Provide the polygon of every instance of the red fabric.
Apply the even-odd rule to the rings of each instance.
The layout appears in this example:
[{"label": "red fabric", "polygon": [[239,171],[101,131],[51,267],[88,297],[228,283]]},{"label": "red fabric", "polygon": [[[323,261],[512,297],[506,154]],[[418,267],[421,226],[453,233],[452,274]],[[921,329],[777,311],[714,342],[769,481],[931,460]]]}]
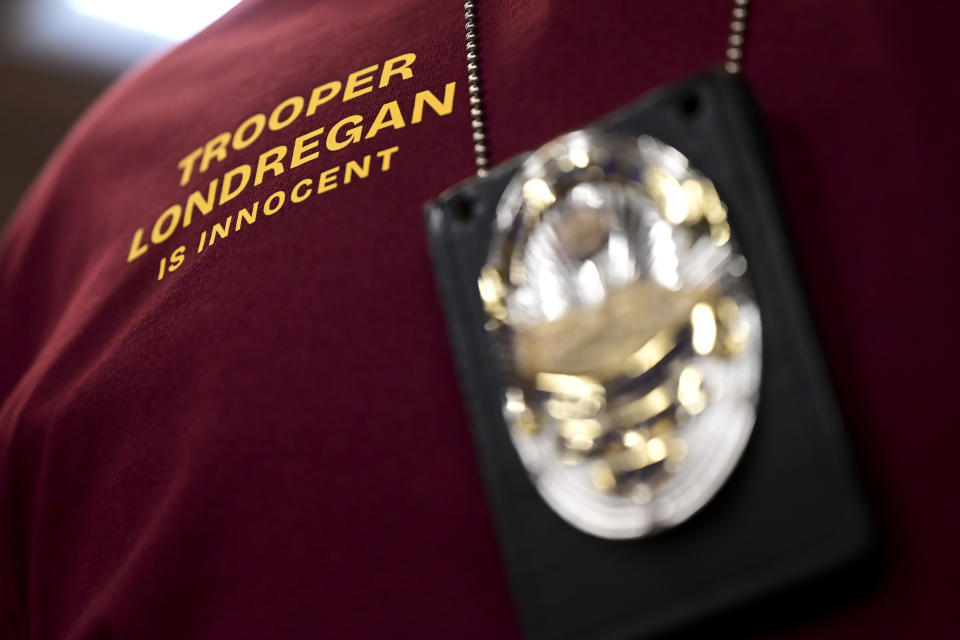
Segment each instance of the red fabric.
[{"label": "red fabric", "polygon": [[[518,633],[483,496],[425,246],[421,203],[472,173],[461,4],[439,0],[367,3],[248,0],[211,28],[112,89],[77,126],[37,181],[4,238],[0,260],[0,570],[0,635],[43,638],[516,637]],[[960,228],[952,193],[956,161],[955,2],[755,2],[745,69],[768,123],[801,275],[891,554],[882,586],[860,602],[776,629],[781,635],[865,638],[946,632],[958,584],[957,448],[955,249]],[[724,44],[729,1],[653,0],[608,3],[495,0],[480,2],[479,25],[492,160],[496,163],[600,116],[659,84],[682,78],[717,61]],[[454,111],[443,117],[426,108],[422,122],[382,133],[254,186],[128,264],[132,235],[212,179],[314,129],[360,113],[369,124],[383,103],[395,99],[408,120],[415,93],[428,88],[440,97],[450,81],[457,82]],[[414,75],[349,101],[334,100],[278,132],[269,132],[181,188],[177,162],[194,148],[291,96],[407,52],[415,52]],[[391,169],[281,209],[196,254],[199,234],[240,209],[331,167],[396,144]],[[159,260],[182,244],[187,247],[183,266],[157,281]]]}]

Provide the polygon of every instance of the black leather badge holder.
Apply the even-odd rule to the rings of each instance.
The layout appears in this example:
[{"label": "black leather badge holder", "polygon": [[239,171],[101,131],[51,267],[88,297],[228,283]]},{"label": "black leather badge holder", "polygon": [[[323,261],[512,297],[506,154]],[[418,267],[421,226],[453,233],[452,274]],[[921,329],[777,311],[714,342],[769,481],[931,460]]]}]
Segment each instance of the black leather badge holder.
[{"label": "black leather badge holder", "polygon": [[465,182],[426,206],[426,221],[436,275],[470,418],[473,436],[517,610],[528,638],[632,638],[664,633],[745,604],[849,564],[873,547],[870,519],[853,467],[844,429],[794,270],[771,182],[753,103],[741,80],[717,70],[654,93],[590,126],[594,129],[634,135],[649,134],[677,148],[716,185],[750,268],[764,328],[761,389],[756,425],[745,454],[730,479],[711,502],[687,522],[650,538],[628,541],[604,540],[581,532],[558,517],[538,495],[513,447],[501,413],[502,393],[477,284],[492,232],[492,221],[501,193],[524,159],[520,156],[492,170],[486,177]]}]

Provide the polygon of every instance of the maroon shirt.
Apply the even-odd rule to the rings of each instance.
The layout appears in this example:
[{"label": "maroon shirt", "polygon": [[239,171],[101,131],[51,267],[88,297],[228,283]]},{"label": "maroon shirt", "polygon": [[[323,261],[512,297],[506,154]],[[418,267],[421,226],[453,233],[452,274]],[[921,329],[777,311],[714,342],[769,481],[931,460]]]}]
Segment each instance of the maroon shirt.
[{"label": "maroon shirt", "polygon": [[[519,635],[485,504],[425,248],[421,203],[473,173],[461,8],[457,1],[311,2],[250,0],[189,42],[117,84],[75,127],[28,194],[3,239],[0,274],[0,636],[45,638],[512,637]],[[891,555],[881,587],[861,602],[778,629],[783,635],[864,638],[943,628],[958,587],[957,521],[948,517],[957,494],[957,339],[954,259],[960,223],[952,194],[956,164],[955,6],[947,2],[756,2],[744,65],[768,124],[800,270]],[[608,3],[495,0],[481,2],[478,20],[492,162],[499,162],[609,112],[657,85],[685,77],[717,62],[724,48],[730,1],[654,0]]]}]

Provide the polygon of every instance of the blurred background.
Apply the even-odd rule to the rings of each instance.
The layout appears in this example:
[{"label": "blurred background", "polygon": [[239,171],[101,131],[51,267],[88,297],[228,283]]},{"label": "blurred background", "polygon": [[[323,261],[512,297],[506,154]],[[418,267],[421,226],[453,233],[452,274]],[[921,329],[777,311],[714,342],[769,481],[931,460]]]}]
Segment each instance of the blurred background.
[{"label": "blurred background", "polygon": [[0,0],[0,172],[0,231],[5,225],[25,190],[73,123],[113,79],[132,66],[191,36],[237,4],[239,0]]}]

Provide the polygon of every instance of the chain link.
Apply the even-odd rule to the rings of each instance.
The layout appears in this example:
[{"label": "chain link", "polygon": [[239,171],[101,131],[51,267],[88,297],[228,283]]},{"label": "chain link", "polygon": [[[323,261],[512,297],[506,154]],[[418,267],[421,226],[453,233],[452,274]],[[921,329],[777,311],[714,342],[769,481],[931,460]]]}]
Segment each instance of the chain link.
[{"label": "chain link", "polygon": [[[475,0],[467,0],[464,4],[464,12],[466,43],[466,54],[468,77],[468,89],[475,161],[478,178],[487,175],[488,164],[483,104],[480,87],[479,61],[476,30]],[[731,74],[737,74],[741,72],[749,5],[749,0],[734,0],[724,65],[724,69]]]}]

